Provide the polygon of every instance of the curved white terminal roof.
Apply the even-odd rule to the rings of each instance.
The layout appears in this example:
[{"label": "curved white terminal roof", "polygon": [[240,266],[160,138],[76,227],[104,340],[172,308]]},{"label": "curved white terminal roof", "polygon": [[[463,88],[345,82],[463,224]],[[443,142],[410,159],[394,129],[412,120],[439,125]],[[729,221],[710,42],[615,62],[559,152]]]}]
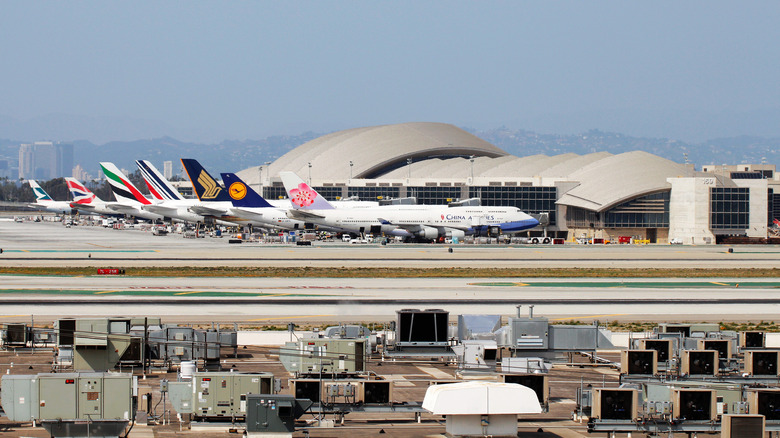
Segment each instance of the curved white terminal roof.
[{"label": "curved white terminal roof", "polygon": [[[347,180],[350,174],[349,161],[353,163],[352,172],[353,178],[374,178],[382,176],[398,167],[406,167],[408,158],[419,161],[439,156],[444,157],[460,156],[497,157],[508,155],[505,151],[451,124],[418,122],[351,129],[326,135],[305,143],[279,158],[269,166],[270,176],[276,176],[281,171],[292,171],[305,178],[308,174],[311,162],[311,175],[313,180]],[[259,174],[256,167],[239,172],[239,176],[250,184],[258,182]]]},{"label": "curved white terminal roof", "polygon": [[[316,185],[318,181],[347,183],[350,175],[350,160],[353,164],[351,174],[354,179],[404,180],[411,174],[411,179],[433,182],[466,181],[472,174],[476,178],[489,178],[490,183],[539,177],[566,182],[567,191],[557,200],[559,204],[596,211],[603,211],[629,199],[672,188],[666,178],[696,176],[691,168],[645,152],[637,151],[614,155],[607,152],[600,152],[583,155],[569,153],[552,156],[542,155],[514,156],[467,132],[452,125],[440,123],[405,123],[353,129],[330,134],[305,143],[281,157],[262,171],[264,182],[277,177],[280,171],[291,171],[306,179],[309,175]],[[238,173],[248,184],[258,184],[260,175],[256,166]],[[407,164],[407,158],[412,158],[412,165]]]},{"label": "curved white terminal roof", "polygon": [[695,172],[681,164],[641,151],[635,151],[611,156],[596,161],[570,174],[568,179],[578,181],[579,185],[570,190],[559,199],[556,203],[597,211],[603,211],[621,202],[643,195],[671,188],[665,178],[674,177],[693,177]]},{"label": "curved white terminal roof", "polygon": [[497,415],[506,414],[511,415],[522,414],[541,413],[541,408],[536,393],[530,388],[517,384],[479,381],[470,381],[466,382],[431,386],[427,390],[424,398],[422,407],[436,415]]}]

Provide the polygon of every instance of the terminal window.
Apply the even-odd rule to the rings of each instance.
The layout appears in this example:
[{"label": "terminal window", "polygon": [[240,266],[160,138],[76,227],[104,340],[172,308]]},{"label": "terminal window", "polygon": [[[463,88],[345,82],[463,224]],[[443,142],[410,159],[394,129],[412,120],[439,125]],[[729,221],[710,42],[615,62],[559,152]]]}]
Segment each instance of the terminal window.
[{"label": "terminal window", "polygon": [[607,211],[605,215],[604,226],[608,228],[669,228],[669,209],[670,191],[665,191],[640,197],[623,203]]},{"label": "terminal window", "polygon": [[711,229],[746,229],[749,225],[749,188],[734,188],[718,187],[711,189],[710,193],[711,197]]},{"label": "terminal window", "polygon": [[444,205],[459,200],[461,196],[461,187],[407,187],[407,196],[416,197],[419,204],[432,205]]},{"label": "terminal window", "polygon": [[384,199],[389,198],[399,198],[400,187],[348,187],[348,197],[356,196],[361,200],[377,200],[380,196]]}]

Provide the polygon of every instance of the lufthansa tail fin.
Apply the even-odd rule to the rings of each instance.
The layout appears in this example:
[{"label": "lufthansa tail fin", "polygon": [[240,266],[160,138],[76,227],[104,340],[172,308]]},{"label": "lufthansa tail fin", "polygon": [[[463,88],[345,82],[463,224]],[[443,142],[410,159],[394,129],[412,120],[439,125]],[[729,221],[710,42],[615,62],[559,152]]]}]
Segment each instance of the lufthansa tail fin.
[{"label": "lufthansa tail fin", "polygon": [[235,207],[255,208],[267,208],[274,207],[255,191],[241,180],[235,173],[220,173],[232,202]]},{"label": "lufthansa tail fin", "polygon": [[334,209],[335,207],[293,172],[284,171],[279,173],[290,200],[294,208],[305,209],[320,209],[318,210]]},{"label": "lufthansa tail fin", "polygon": [[154,197],[159,200],[179,200],[184,199],[181,195],[150,161],[144,160],[136,160],[136,163],[140,170],[147,186]]},{"label": "lufthansa tail fin", "polygon": [[118,202],[140,203],[144,205],[148,205],[152,202],[145,197],[121,171],[116,165],[110,162],[101,162],[100,165]]},{"label": "lufthansa tail fin", "polygon": [[191,181],[195,191],[200,201],[206,201],[210,202],[215,201],[228,202],[232,201],[224,189],[201,165],[197,160],[182,158],[181,161],[187,174]]},{"label": "lufthansa tail fin", "polygon": [[28,180],[28,182],[34,192],[36,199],[36,203],[47,202],[53,202],[53,198],[51,198],[45,190],[34,180]]},{"label": "lufthansa tail fin", "polygon": [[90,204],[96,201],[101,202],[99,198],[84,185],[74,178],[66,177],[65,179],[69,190],[73,198],[73,202],[77,204]]}]

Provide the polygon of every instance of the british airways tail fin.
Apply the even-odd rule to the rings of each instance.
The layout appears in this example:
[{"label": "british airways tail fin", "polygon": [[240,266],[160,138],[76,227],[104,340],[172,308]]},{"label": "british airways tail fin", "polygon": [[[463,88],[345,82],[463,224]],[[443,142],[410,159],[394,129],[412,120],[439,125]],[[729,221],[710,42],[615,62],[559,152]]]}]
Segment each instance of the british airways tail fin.
[{"label": "british airways tail fin", "polygon": [[90,204],[96,201],[98,202],[102,202],[99,198],[84,185],[74,178],[66,177],[65,179],[69,190],[73,198],[73,202],[77,204]]},{"label": "british airways tail fin", "polygon": [[322,210],[335,208],[333,205],[312,188],[293,172],[284,171],[279,173],[290,200],[294,208],[305,209],[317,209]]},{"label": "british airways tail fin", "polygon": [[159,200],[179,200],[184,199],[181,195],[171,184],[158,170],[152,163],[146,160],[136,160],[136,163],[139,168],[152,196]]},{"label": "british airways tail fin", "polygon": [[274,207],[255,191],[247,185],[234,173],[220,173],[232,202],[235,207],[263,208]]},{"label": "british airways tail fin", "polygon": [[201,201],[217,201],[228,202],[232,201],[224,189],[201,165],[197,160],[182,158],[181,161],[187,174],[193,185],[196,194]]},{"label": "british airways tail fin", "polygon": [[53,198],[51,198],[45,190],[34,180],[28,180],[28,182],[34,192],[36,199],[36,203],[49,202],[53,202]]},{"label": "british airways tail fin", "polygon": [[125,175],[121,171],[116,165],[110,162],[101,162],[100,165],[118,202],[140,203],[144,205],[148,205],[152,202],[145,197]]}]

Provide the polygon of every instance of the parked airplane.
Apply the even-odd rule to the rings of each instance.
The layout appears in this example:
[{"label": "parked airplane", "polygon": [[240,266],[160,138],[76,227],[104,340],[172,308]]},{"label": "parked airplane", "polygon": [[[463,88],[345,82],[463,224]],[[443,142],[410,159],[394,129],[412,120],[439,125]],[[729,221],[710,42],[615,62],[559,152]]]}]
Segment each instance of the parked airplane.
[{"label": "parked airplane", "polygon": [[334,209],[328,201],[292,172],[280,172],[283,183],[295,208],[288,211],[291,217],[333,227],[345,229],[355,233],[365,233],[384,234],[425,239],[434,239],[446,237],[462,238],[466,235],[484,235],[500,233],[513,233],[538,226],[540,222],[515,207],[479,206],[450,207],[445,206],[395,205],[361,209]]},{"label": "parked airplane", "polygon": [[[247,185],[236,175],[232,173],[220,173],[232,202],[231,212],[236,215],[247,219],[251,219],[265,223],[271,227],[288,230],[307,229],[317,228],[312,224],[308,224],[304,221],[292,219],[287,215],[288,209],[284,208],[275,207],[263,198],[255,191]],[[319,227],[327,231],[342,231],[337,230],[332,227]]]},{"label": "parked airplane", "polygon": [[36,197],[36,202],[33,204],[27,204],[31,207],[40,210],[66,214],[72,213],[73,209],[70,205],[70,201],[54,201],[35,180],[27,180],[32,189]]},{"label": "parked airplane", "polygon": [[114,209],[110,208],[108,203],[99,198],[84,185],[74,178],[66,177],[65,180],[72,196],[73,200],[70,204],[71,207],[76,209],[82,213],[109,216],[123,216],[123,214],[119,213]]},{"label": "parked airplane", "polygon": [[150,205],[151,201],[143,195],[121,171],[117,166],[109,162],[99,162],[116,199],[117,203],[109,203],[106,205],[117,213],[121,213],[130,216],[152,220],[165,220],[165,216],[147,211],[142,208],[145,205]]},{"label": "parked airplane", "polygon": [[239,222],[220,220],[211,215],[206,215],[194,212],[192,208],[201,202],[197,199],[185,199],[176,189],[157,169],[151,162],[144,160],[135,160],[138,166],[146,184],[154,198],[151,203],[143,206],[144,210],[159,214],[176,219],[196,223],[216,223],[222,225],[231,226],[240,225]]}]

